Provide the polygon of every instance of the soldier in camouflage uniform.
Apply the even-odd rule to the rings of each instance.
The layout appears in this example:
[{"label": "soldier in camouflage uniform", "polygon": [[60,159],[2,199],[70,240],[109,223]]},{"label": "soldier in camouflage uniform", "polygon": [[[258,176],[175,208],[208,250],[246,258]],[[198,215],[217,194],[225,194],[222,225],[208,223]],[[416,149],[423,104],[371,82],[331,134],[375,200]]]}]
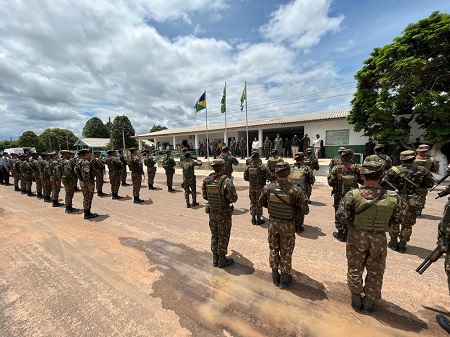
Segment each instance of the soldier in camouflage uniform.
[{"label": "soldier in camouflage uniform", "polygon": [[[309,204],[309,197],[311,194],[312,186],[315,182],[315,178],[310,168],[304,164],[304,157],[305,157],[303,152],[299,152],[294,156],[295,162],[291,167],[290,174],[288,178],[288,182],[301,188],[305,195],[306,196],[305,201]],[[305,214],[302,212],[297,212],[295,215],[295,229],[298,234],[301,234],[304,230],[304,218]]]},{"label": "soldier in camouflage uniform", "polygon": [[275,168],[278,162],[283,162],[283,160],[280,156],[279,158],[279,154],[276,149],[273,149],[272,151],[272,155],[269,159],[268,157],[267,165],[271,173],[272,177],[272,179],[270,180],[274,181],[275,179]]},{"label": "soldier in camouflage uniform", "polygon": [[32,168],[33,172],[33,179],[35,180],[36,184],[36,194],[37,198],[41,198],[43,197],[42,190],[42,182],[41,178],[42,166],[42,161],[39,157],[39,153],[32,153],[31,156],[32,156],[31,163]]},{"label": "soldier in camouflage uniform", "polygon": [[235,138],[236,137],[233,137],[230,143],[230,147],[229,145],[230,151],[232,156],[236,156],[236,150],[237,144]]},{"label": "soldier in camouflage uniform", "polygon": [[106,160],[106,164],[108,167],[110,174],[110,180],[112,196],[112,200],[118,200],[124,198],[118,195],[119,190],[121,181],[121,176],[123,163],[120,159],[117,152],[114,150],[109,150],[107,153],[109,154],[109,158]]},{"label": "soldier in camouflage uniform", "polygon": [[65,213],[73,213],[79,211],[79,209],[73,207],[73,198],[75,191],[75,186],[76,182],[75,178],[76,176],[75,169],[75,165],[74,152],[67,150],[63,150],[61,151],[63,158],[61,162],[62,174],[61,180],[64,186],[65,192],[65,202],[66,206]]},{"label": "soldier in camouflage uniform", "polygon": [[312,150],[311,148],[307,148],[305,154],[305,159],[304,161],[305,165],[309,166],[310,167],[312,172],[315,170],[317,171],[321,168],[319,166],[319,162],[312,154]]},{"label": "soldier in camouflage uniform", "polygon": [[13,178],[14,182],[14,190],[17,191],[21,191],[20,187],[19,189],[20,174],[17,168],[18,168],[20,164],[17,163],[19,162],[18,155],[15,153],[11,153],[11,159],[10,164],[11,170],[11,174]]},{"label": "soldier in camouflage uniform", "polygon": [[396,139],[395,141],[394,139],[395,147],[392,153],[391,157],[393,164],[393,166],[397,166],[401,164],[400,161],[400,156],[401,152],[405,151],[407,149],[401,144],[400,140]]},{"label": "soldier in camouflage uniform", "polygon": [[[399,195],[407,202],[407,207],[405,211],[404,218],[401,227],[392,225],[390,234],[391,239],[388,245],[390,248],[401,253],[405,253],[406,249],[406,245],[409,240],[412,233],[412,228],[416,221],[417,211],[417,207],[420,203],[420,198],[417,192],[419,188],[431,188],[434,184],[434,179],[431,173],[425,168],[414,164],[415,155],[414,151],[407,150],[400,153],[400,157],[401,165],[393,167],[386,172],[386,179],[398,190]],[[399,237],[400,242],[396,241]]]},{"label": "soldier in camouflage uniform", "polygon": [[163,167],[165,170],[168,189],[169,192],[173,192],[175,191],[172,186],[173,186],[173,177],[175,172],[175,168],[176,164],[174,159],[171,155],[171,151],[167,149],[166,153],[166,157],[163,160]]},{"label": "soldier in camouflage uniform", "polygon": [[212,151],[213,159],[216,159],[218,147],[218,141],[217,143],[216,139],[213,139],[211,146],[212,147]]},{"label": "soldier in camouflage uniform", "polygon": [[278,151],[276,152],[280,155],[282,155],[283,143],[283,141],[279,134],[277,134],[277,135],[273,142],[274,146],[273,147]]},{"label": "soldier in camouflage uniform", "polygon": [[122,163],[122,165],[120,168],[120,179],[122,183],[122,186],[127,186],[131,185],[126,182],[127,176],[127,161],[123,153],[124,149],[121,149],[117,151],[119,155],[119,158]]},{"label": "soldier in camouflage uniform", "polygon": [[41,153],[41,156],[43,160],[42,163],[41,179],[42,183],[43,190],[44,202],[52,202],[52,200],[50,196],[51,194],[52,186],[50,178],[51,169],[50,167],[51,157],[49,153]]},{"label": "soldier in camouflage uniform", "polygon": [[[396,192],[383,190],[379,184],[384,174],[381,162],[364,162],[361,172],[364,178],[364,186],[358,189],[354,189],[348,192],[341,201],[336,216],[348,232],[346,247],[346,253],[348,265],[347,283],[351,293],[352,307],[355,311],[369,314],[374,310],[375,302],[381,299],[381,292],[384,272],[386,267],[387,245],[386,234],[391,226],[399,226],[402,220],[405,204]],[[367,273],[364,284],[362,277],[365,269]]]},{"label": "soldier in camouflage uniform", "polygon": [[54,152],[51,154],[50,167],[50,180],[52,185],[52,189],[51,196],[53,202],[52,207],[57,207],[64,206],[64,203],[60,203],[59,200],[59,195],[61,187],[62,168],[61,167],[58,153]]},{"label": "soldier in camouflage uniform", "polygon": [[383,170],[386,171],[392,167],[393,166],[391,158],[387,155],[383,154],[384,150],[384,145],[382,144],[376,144],[374,148],[374,154],[369,156],[364,159],[364,162],[371,162],[373,161],[381,163],[382,165]]},{"label": "soldier in camouflage uniform", "polygon": [[147,168],[148,189],[153,190],[158,189],[154,187],[154,181],[157,169],[157,164],[156,159],[151,155],[153,154],[145,152],[143,152],[143,153],[145,157],[144,159],[144,163]]},{"label": "soldier in camouflage uniform", "polygon": [[131,175],[133,187],[133,191],[134,203],[139,204],[145,201],[139,198],[141,184],[142,184],[143,166],[141,159],[138,153],[136,148],[129,148],[130,156],[127,161],[128,162],[128,166],[131,172]]},{"label": "soldier in camouflage uniform", "polygon": [[[416,150],[417,154],[414,163],[418,166],[424,167],[431,172],[437,173],[439,170],[438,162],[435,159],[435,158],[428,154],[429,146],[425,144],[420,144]],[[428,188],[418,188],[418,194],[420,198],[420,203],[417,209],[417,216],[420,217],[422,213],[423,208],[425,208],[426,198],[428,192]]]},{"label": "soldier in camouflage uniform", "polygon": [[26,182],[23,175],[23,170],[22,166],[23,160],[23,154],[22,154],[18,156],[18,159],[16,163],[16,172],[17,172],[19,177],[20,187],[21,194],[26,194]]},{"label": "soldier in camouflage uniform", "polygon": [[[338,149],[338,153],[339,155],[334,157],[330,160],[329,167],[329,175],[330,175],[332,168],[338,165],[342,165],[341,155],[342,151],[346,149],[345,147],[339,147]],[[312,153],[312,150],[311,151]]]},{"label": "soldier in camouflage uniform", "polygon": [[290,167],[288,163],[284,162],[279,162],[276,167],[276,182],[264,187],[259,200],[259,204],[264,207],[268,208],[269,216],[268,238],[270,251],[269,260],[270,267],[272,268],[272,278],[274,285],[284,290],[292,281],[292,276],[290,276],[292,256],[295,244],[295,213],[301,213],[304,215],[308,214],[309,210],[305,195],[300,187],[293,185],[288,182],[288,178],[290,173]]},{"label": "soldier in camouflage uniform", "polygon": [[244,173],[244,180],[249,182],[250,213],[252,217],[251,223],[254,225],[260,225],[265,223],[265,220],[261,218],[263,214],[263,208],[260,204],[259,201],[263,188],[266,184],[266,180],[272,181],[272,175],[268,167],[262,163],[258,152],[254,151],[251,155],[252,160],[250,164],[246,166]]},{"label": "soldier in camouflage uniform", "polygon": [[239,149],[241,157],[241,159],[244,159],[247,154],[247,143],[243,136],[240,140],[239,143]]},{"label": "soldier in camouflage uniform", "polygon": [[21,171],[22,179],[27,196],[31,197],[36,195],[31,191],[32,187],[33,177],[33,172],[32,165],[29,159],[30,159],[30,155],[29,154],[25,154],[21,156],[22,161],[21,164]]},{"label": "soldier in camouflage uniform", "polygon": [[234,178],[232,175],[233,171],[233,165],[238,165],[239,163],[237,159],[230,153],[230,149],[225,145],[222,149],[222,151],[220,155],[220,158],[224,160],[225,164],[225,175],[227,175],[233,182]]},{"label": "soldier in camouflage uniform", "polygon": [[108,195],[102,191],[103,186],[104,182],[105,167],[105,163],[100,156],[101,156],[101,151],[96,150],[98,151],[94,151],[94,153],[93,164],[96,171],[96,179],[95,177],[97,194],[100,197]]},{"label": "soldier in camouflage uniform", "polygon": [[266,136],[266,138],[263,143],[263,147],[266,161],[267,160],[269,160],[269,157],[271,153],[273,145],[268,136]]},{"label": "soldier in camouflage uniform", "polygon": [[[327,178],[329,186],[333,188],[332,193],[334,200],[334,206],[335,212],[337,211],[341,200],[348,191],[358,187],[358,183],[362,183],[360,172],[360,165],[353,163],[353,150],[349,149],[345,149],[341,151],[341,164],[336,165],[332,168],[328,177]],[[335,215],[335,226],[338,231],[333,233],[333,235],[338,241],[345,242],[347,235],[347,231],[344,226]]]},{"label": "soldier in camouflage uniform", "polygon": [[189,208],[191,207],[189,196],[192,193],[192,206],[196,206],[199,205],[196,200],[196,178],[194,168],[196,166],[201,166],[202,162],[199,160],[195,160],[191,158],[191,153],[186,151],[185,157],[185,161],[179,163],[182,168],[183,172],[183,183],[182,185],[184,189],[184,193],[186,202],[186,207]]},{"label": "soldier in camouflage uniform", "polygon": [[81,158],[80,162],[78,165],[77,169],[81,187],[82,187],[83,199],[84,219],[88,220],[99,216],[97,213],[91,213],[91,208],[92,202],[95,186],[95,178],[96,174],[92,159],[91,158],[92,155],[90,149],[81,149],[78,153]]},{"label": "soldier in camouflage uniform", "polygon": [[232,224],[232,215],[234,208],[231,204],[237,201],[238,197],[236,190],[231,179],[225,173],[225,161],[222,159],[216,159],[211,165],[215,171],[204,179],[202,186],[202,194],[204,199],[208,201],[204,211],[209,215],[209,224],[211,232],[211,250],[213,254],[213,266],[221,268],[225,267],[234,263],[234,260],[226,257]]}]

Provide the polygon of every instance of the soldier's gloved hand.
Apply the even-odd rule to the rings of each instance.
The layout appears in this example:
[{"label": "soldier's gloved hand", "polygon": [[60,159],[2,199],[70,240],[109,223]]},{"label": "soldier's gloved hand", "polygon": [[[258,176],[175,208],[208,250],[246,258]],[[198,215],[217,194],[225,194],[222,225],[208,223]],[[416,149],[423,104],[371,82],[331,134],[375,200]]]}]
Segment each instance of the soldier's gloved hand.
[{"label": "soldier's gloved hand", "polygon": [[439,192],[437,197],[434,199],[437,199],[445,196],[449,194],[449,192],[445,190],[440,192]]}]

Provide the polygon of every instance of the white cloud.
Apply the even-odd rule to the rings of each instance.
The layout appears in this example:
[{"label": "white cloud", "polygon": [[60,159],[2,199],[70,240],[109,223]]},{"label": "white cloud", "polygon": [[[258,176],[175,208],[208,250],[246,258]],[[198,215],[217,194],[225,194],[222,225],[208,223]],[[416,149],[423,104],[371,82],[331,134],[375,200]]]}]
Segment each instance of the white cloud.
[{"label": "white cloud", "polygon": [[335,32],[340,29],[340,25],[344,18],[343,14],[336,17],[329,17],[328,14],[330,8],[331,0],[295,0],[285,5],[281,5],[278,10],[272,13],[270,21],[259,29],[264,37],[272,41],[279,43],[285,42],[295,48],[304,49],[308,49],[318,44],[323,36],[329,32]]}]

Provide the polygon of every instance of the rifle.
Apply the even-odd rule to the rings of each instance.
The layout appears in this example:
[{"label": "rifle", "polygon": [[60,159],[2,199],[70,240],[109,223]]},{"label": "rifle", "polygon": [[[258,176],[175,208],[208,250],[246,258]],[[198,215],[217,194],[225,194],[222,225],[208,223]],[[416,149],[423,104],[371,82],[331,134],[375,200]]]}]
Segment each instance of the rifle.
[{"label": "rifle", "polygon": [[432,191],[439,185],[448,177],[450,176],[450,173],[446,173],[431,189],[430,192]]},{"label": "rifle", "polygon": [[432,263],[437,261],[443,254],[442,250],[441,252],[438,245],[425,259],[419,266],[415,271],[421,275],[423,274]]},{"label": "rifle", "polygon": [[445,196],[449,194],[450,194],[447,190],[446,190],[439,192],[437,197],[434,198],[437,199]]},{"label": "rifle", "polygon": [[388,180],[384,178],[383,178],[381,182],[380,181],[380,186],[385,188],[385,189],[393,191],[398,192],[398,189]]}]

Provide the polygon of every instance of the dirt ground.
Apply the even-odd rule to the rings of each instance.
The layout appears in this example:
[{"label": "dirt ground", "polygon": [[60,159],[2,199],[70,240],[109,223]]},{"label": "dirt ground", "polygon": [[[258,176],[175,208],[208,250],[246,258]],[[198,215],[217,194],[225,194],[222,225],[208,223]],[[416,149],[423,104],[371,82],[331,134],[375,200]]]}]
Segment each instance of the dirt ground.
[{"label": "dirt ground", "polygon": [[[446,199],[435,200],[433,191],[429,196],[423,217],[416,223],[406,255],[389,251],[383,289],[383,299],[373,316],[360,315],[351,309],[349,291],[346,284],[345,244],[336,241],[332,235],[334,229],[332,201],[329,187],[322,184],[314,186],[310,214],[305,218],[306,230],[297,238],[293,259],[293,283],[287,291],[272,286],[268,261],[267,225],[253,226],[250,222],[247,186],[238,173],[235,181],[239,197],[234,214],[229,253],[235,260],[235,265],[223,269],[213,268],[208,221],[200,191],[202,176],[197,176],[198,207],[187,210],[180,185],[181,175],[175,175],[175,193],[167,193],[164,174],[157,172],[155,186],[162,188],[151,192],[143,185],[141,196],[147,202],[139,205],[132,203],[132,186],[121,187],[119,194],[129,196],[119,201],[95,196],[92,211],[102,215],[91,221],[83,220],[82,210],[76,214],[64,214],[64,208],[52,208],[51,204],[14,192],[12,187],[0,186],[1,241],[0,250],[0,336],[363,336],[446,336],[433,318],[438,312],[450,317],[448,288],[442,260],[434,264],[421,276],[414,270],[435,247],[438,224]],[[74,207],[82,207],[82,194],[75,193]],[[107,183],[103,191],[110,192]],[[59,197],[64,201],[64,189]]]}]

